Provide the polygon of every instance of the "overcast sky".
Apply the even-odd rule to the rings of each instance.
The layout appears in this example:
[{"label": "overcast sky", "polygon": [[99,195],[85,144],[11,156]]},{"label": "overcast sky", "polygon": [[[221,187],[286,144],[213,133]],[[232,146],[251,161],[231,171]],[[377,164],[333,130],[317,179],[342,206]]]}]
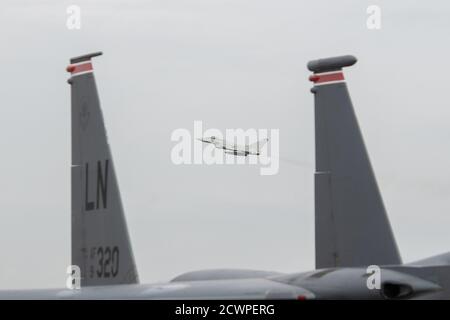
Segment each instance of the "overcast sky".
[{"label": "overcast sky", "polygon": [[[449,58],[450,4],[446,1],[376,1],[220,0],[84,1],[14,1],[3,2],[0,14],[1,61],[0,90],[0,200],[0,288],[63,287],[70,258],[70,91],[65,70],[70,57],[101,50],[105,54],[94,61],[96,77],[141,282],[146,283],[168,280],[186,271],[211,268],[249,268],[287,272],[305,271],[314,268],[314,218],[313,199],[314,145],[313,101],[306,63],[311,59],[351,53],[359,58],[358,63],[345,71],[353,101],[403,259],[409,261],[448,251],[450,247],[450,149]],[[263,128],[280,130],[280,168],[278,175],[260,176],[258,166],[175,166],[170,160],[172,130],[179,128],[193,129],[193,120],[202,120],[205,128]],[[66,8],[73,3],[81,7],[81,30],[68,30]],[[368,5],[379,4],[381,11],[381,30],[369,30],[366,25]]]}]

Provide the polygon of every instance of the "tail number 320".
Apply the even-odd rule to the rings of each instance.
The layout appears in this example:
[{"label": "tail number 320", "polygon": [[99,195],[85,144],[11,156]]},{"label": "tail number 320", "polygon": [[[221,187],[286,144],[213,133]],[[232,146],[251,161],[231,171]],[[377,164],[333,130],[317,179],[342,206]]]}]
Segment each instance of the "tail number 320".
[{"label": "tail number 320", "polygon": [[96,274],[98,278],[108,278],[112,277],[113,278],[117,276],[119,271],[119,248],[116,246],[112,247],[106,246],[108,247],[98,247],[97,250],[96,255],[98,259],[98,263],[97,267]]}]

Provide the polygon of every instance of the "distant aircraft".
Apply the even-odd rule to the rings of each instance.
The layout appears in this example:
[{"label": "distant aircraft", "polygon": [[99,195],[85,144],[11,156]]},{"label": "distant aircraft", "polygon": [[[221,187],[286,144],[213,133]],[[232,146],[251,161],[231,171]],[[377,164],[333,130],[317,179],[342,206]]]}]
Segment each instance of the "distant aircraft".
[{"label": "distant aircraft", "polygon": [[[73,58],[69,67],[72,102],[72,206],[72,264],[81,268],[81,289],[0,290],[0,299],[301,299],[450,299],[450,252],[408,264],[402,262],[361,134],[341,68],[357,63],[354,56],[344,56],[311,61],[307,66],[314,74],[309,78],[314,84],[312,90],[315,100],[316,168],[315,177],[315,235],[316,269],[307,272],[286,274],[268,271],[233,269],[203,270],[185,273],[165,283],[139,284],[137,271],[121,199],[94,78],[91,58],[102,53],[96,53]],[[280,243],[279,250],[286,250]],[[299,243],[298,250],[304,245]]]},{"label": "distant aircraft", "polygon": [[214,136],[206,137],[197,139],[205,143],[214,144],[216,148],[225,150],[224,152],[227,154],[231,154],[237,156],[260,155],[261,150],[268,141],[268,138],[260,140],[252,144],[248,145],[240,146],[236,144],[232,144],[228,143],[224,140]]}]

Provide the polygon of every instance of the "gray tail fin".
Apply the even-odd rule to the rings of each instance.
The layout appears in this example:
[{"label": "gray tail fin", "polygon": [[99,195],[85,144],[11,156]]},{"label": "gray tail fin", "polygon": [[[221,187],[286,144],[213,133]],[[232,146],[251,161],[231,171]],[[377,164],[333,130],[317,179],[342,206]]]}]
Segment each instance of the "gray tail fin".
[{"label": "gray tail fin", "polygon": [[68,82],[71,86],[72,148],[72,264],[78,266],[81,271],[81,286],[88,286],[138,283],[138,277],[122,205],[112,157],[109,146],[92,67],[91,58],[102,54],[94,53],[71,59],[71,63],[66,70],[72,74]]},{"label": "gray tail fin", "polygon": [[342,68],[355,64],[357,60],[353,55],[310,61],[307,68],[315,73],[309,77],[314,84],[312,90],[315,100],[316,169],[315,178],[315,216],[316,268],[364,266],[372,265],[401,264],[401,259],[369,159],[343,75]]}]

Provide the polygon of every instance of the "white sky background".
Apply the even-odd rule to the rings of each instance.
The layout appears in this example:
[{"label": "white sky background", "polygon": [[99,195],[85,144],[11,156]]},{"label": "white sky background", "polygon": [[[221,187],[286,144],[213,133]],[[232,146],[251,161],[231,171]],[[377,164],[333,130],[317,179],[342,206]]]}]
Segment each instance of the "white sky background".
[{"label": "white sky background", "polygon": [[[450,4],[446,1],[434,1],[432,6],[424,1],[361,1],[233,0],[223,1],[201,0],[146,1],[5,1],[0,10],[0,148],[1,152],[0,181],[0,288],[63,287],[70,258],[70,93],[65,70],[71,56],[102,50],[105,55],[94,60],[95,72],[141,282],[146,283],[168,280],[183,272],[199,269],[234,267],[293,272],[314,268],[313,182],[314,144],[313,102],[306,64],[311,59],[353,53],[360,61],[345,71],[353,101],[403,259],[410,261],[450,250],[450,151],[449,58]],[[177,128],[193,129],[193,120],[201,120],[208,128],[280,128],[280,156],[285,159],[277,176],[260,176],[257,166],[175,166],[170,162],[171,132]],[[73,3],[82,8],[82,29],[70,31],[66,28],[66,7]],[[382,30],[368,30],[366,8],[374,3],[382,8]]]}]

